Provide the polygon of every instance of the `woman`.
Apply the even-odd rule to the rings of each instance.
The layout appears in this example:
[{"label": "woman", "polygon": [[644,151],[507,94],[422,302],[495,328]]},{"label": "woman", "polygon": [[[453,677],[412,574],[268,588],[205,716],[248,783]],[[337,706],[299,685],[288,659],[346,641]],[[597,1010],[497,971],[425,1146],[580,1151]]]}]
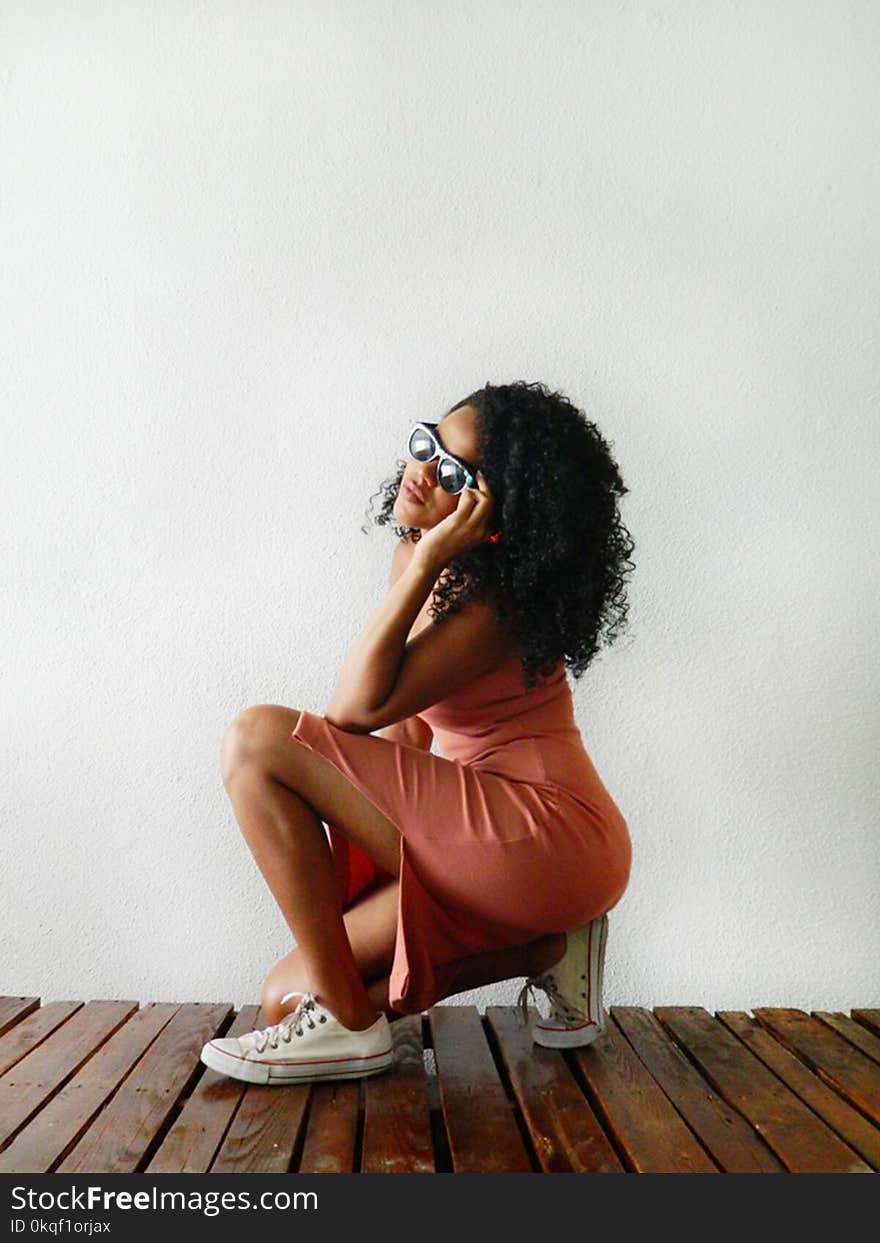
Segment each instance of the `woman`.
[{"label": "woman", "polygon": [[[627,824],[594,769],[575,722],[566,664],[578,678],[626,612],[623,578],[634,546],[620,520],[617,499],[627,491],[599,430],[563,396],[539,384],[485,385],[457,404],[437,424],[415,423],[397,477],[384,485],[380,525],[396,519],[390,590],[348,652],[325,715],[261,704],[241,712],[223,737],[223,779],[243,834],[296,940],[296,948],[269,971],[261,1001],[271,1025],[243,1036],[209,1041],[201,1055],[208,1067],[259,1084],[361,1076],[385,1070],[393,1058],[388,1017],[422,1011],[447,995],[524,975],[523,1012],[530,989],[540,987],[550,998],[550,1015],[532,1028],[537,1043],[558,1047],[589,1043],[605,1026],[600,991],[608,913],[627,888],[632,853]],[[444,754],[431,753],[435,736]]]}]

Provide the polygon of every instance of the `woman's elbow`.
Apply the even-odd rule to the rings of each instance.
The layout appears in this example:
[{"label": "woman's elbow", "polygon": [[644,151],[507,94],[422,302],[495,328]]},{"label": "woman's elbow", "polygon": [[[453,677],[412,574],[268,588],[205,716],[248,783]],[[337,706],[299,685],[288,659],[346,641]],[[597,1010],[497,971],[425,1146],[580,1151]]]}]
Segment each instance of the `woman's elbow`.
[{"label": "woman's elbow", "polygon": [[374,727],[362,720],[356,719],[350,714],[328,711],[324,713],[324,719],[330,724],[344,731],[359,734],[369,734]]}]

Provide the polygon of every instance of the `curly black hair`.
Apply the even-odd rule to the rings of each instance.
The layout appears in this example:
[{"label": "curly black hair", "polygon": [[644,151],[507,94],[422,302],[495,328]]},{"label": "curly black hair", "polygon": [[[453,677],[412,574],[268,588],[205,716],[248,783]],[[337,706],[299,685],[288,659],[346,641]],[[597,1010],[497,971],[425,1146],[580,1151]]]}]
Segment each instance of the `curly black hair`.
[{"label": "curly black hair", "polygon": [[[629,557],[635,546],[619,515],[619,498],[628,492],[609,447],[596,426],[561,393],[550,391],[544,384],[520,382],[485,386],[450,407],[447,413],[466,405],[474,407],[481,452],[478,461],[495,498],[491,528],[503,531],[498,543],[486,542],[452,560],[435,585],[428,614],[437,622],[462,608],[468,600],[494,599],[498,621],[510,624],[521,646],[524,691],[532,690],[539,676],[550,676],[562,656],[575,679],[584,673],[603,641],[611,644],[627,621],[626,576],[635,568]],[[381,511],[372,519],[378,526],[390,523],[397,537],[419,541],[421,530],[400,525],[391,514],[407,462],[398,461],[396,477],[386,480],[371,497],[383,496]]]}]

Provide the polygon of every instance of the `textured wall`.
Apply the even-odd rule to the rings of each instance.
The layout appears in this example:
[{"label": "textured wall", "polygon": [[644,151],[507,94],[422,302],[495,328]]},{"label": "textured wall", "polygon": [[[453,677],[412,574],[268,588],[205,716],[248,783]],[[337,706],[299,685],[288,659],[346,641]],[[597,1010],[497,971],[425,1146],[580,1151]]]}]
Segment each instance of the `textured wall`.
[{"label": "textured wall", "polygon": [[[543,379],[585,407],[613,443],[630,490],[623,513],[637,544],[628,636],[604,652],[573,691],[585,745],[632,827],[632,884],[611,918],[606,983],[610,1004],[801,1005],[879,1004],[877,522],[878,7],[869,3],[389,3],[45,4],[19,1],[0,8],[0,224],[3,236],[0,539],[3,566],[1,807],[3,834],[2,991],[60,997],[251,1001],[290,937],[239,832],[220,779],[219,748],[226,724],[250,703],[324,709],[345,651],[386,589],[392,534],[359,531],[370,495],[393,466],[412,416],[432,418],[484,380]],[[477,993],[479,1002],[512,1000],[518,981]]]}]

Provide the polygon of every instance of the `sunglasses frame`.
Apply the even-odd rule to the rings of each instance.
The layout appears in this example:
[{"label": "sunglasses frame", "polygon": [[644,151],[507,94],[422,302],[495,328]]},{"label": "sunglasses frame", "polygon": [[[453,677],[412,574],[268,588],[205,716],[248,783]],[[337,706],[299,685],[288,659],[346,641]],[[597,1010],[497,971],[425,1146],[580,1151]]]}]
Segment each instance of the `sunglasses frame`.
[{"label": "sunglasses frame", "polygon": [[[454,492],[443,489],[449,495],[459,495],[466,488],[477,488],[476,468],[464,460],[450,453],[443,447],[435,430],[440,424],[421,421],[417,421],[412,426],[407,438],[407,451],[414,460],[422,462],[428,462],[438,459],[446,459],[450,460],[462,469],[466,476],[466,481],[463,487]],[[434,452],[429,459],[415,458],[409,448],[413,435],[418,430],[425,432],[431,437],[434,445]],[[444,486],[440,482],[438,462],[438,486]]]}]

